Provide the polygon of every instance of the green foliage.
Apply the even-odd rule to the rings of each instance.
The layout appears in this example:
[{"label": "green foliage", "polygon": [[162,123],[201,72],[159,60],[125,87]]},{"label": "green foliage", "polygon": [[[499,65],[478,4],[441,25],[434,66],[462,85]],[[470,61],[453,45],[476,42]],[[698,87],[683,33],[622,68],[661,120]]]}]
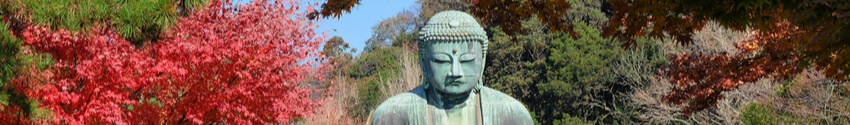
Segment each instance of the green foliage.
[{"label": "green foliage", "polygon": [[[657,67],[665,62],[664,56],[660,51],[660,45],[652,44],[651,39],[642,39],[641,43],[648,43],[638,50],[625,51],[619,48],[620,43],[613,40],[601,37],[599,30],[585,23],[575,23],[575,30],[581,37],[574,40],[570,35],[560,32],[552,33],[544,29],[545,25],[535,19],[530,19],[523,22],[523,28],[526,35],[510,36],[496,29],[491,28],[493,35],[489,46],[484,77],[485,85],[506,93],[524,102],[536,102],[528,105],[531,112],[535,112],[535,119],[542,124],[552,124],[556,121],[563,123],[570,121],[577,121],[571,118],[586,119],[604,123],[615,122],[629,119],[633,108],[625,106],[624,96],[634,88],[633,84],[644,83],[649,80],[645,78],[633,78],[638,80],[634,82],[624,82],[624,80],[633,80],[614,72],[613,68],[619,68],[617,64],[644,65],[652,65],[634,72],[644,73],[640,76],[654,76]],[[621,70],[633,70],[631,69],[617,69]]]},{"label": "green foliage", "polygon": [[416,14],[419,12],[408,10],[404,10],[404,11],[397,13],[397,15],[393,17],[385,19],[380,22],[372,27],[372,35],[366,42],[366,46],[363,52],[368,52],[377,49],[383,48],[392,45],[402,45],[402,43],[416,43],[416,37],[418,34],[418,27],[423,23]]},{"label": "green foliage", "polygon": [[740,109],[741,115],[740,113],[743,123],[747,125],[762,125],[775,124],[779,124],[782,119],[781,114],[782,112],[777,111],[768,105],[757,103],[752,103],[745,106]]},{"label": "green foliage", "polygon": [[[2,66],[2,70],[0,70],[0,84],[5,88],[9,84],[9,80],[17,76],[16,72],[19,72],[19,68],[21,67],[21,61],[19,57],[18,58],[21,47],[21,41],[16,38],[8,31],[9,26],[10,25],[4,22],[0,22],[0,41],[0,66]],[[25,100],[21,100],[21,95],[16,93],[10,89],[3,89],[0,92],[0,103],[6,106],[10,105],[10,101],[13,104],[22,104]]]},{"label": "green foliage", "polygon": [[323,54],[329,57],[333,57],[340,56],[347,54],[346,52],[350,47],[349,43],[345,42],[343,38],[339,36],[333,36],[333,37],[326,41],[324,46],[323,47]]},{"label": "green foliage", "polygon": [[382,91],[380,90],[380,86],[382,83],[379,77],[375,76],[364,78],[356,81],[359,83],[357,92],[358,96],[359,103],[353,107],[350,111],[354,117],[365,117],[374,109],[381,103],[381,99]]},{"label": "green foliage", "polygon": [[591,120],[583,122],[614,123],[628,123],[636,109],[628,105],[628,94],[636,88],[651,82],[651,78],[656,76],[658,69],[667,62],[666,56],[662,51],[662,47],[656,40],[643,37],[638,39],[638,47],[627,50],[619,48],[620,42],[610,39],[601,37],[598,29],[583,22],[575,23],[575,30],[581,37],[574,40],[571,35],[560,32],[553,33],[546,30],[544,24],[534,19],[530,19],[523,22],[523,28],[527,35],[520,35],[510,36],[500,30],[491,28],[493,36],[490,42],[487,58],[487,67],[484,75],[485,85],[506,93],[528,104],[530,111],[535,113],[534,119],[542,124],[555,124],[554,122],[564,123],[568,121],[577,121],[573,118]]},{"label": "green foliage", "polygon": [[581,119],[582,118],[566,115],[565,114],[563,119],[561,119],[553,121],[552,125],[587,125],[592,124],[587,122],[586,122]]},{"label": "green foliage", "polygon": [[[575,31],[578,38],[574,40],[571,34],[558,32],[542,21],[536,18],[522,20],[521,33],[513,35],[503,32],[496,27],[489,28],[492,34],[487,57],[487,67],[484,75],[485,85],[506,93],[524,102],[530,102],[529,109],[536,114],[535,119],[542,124],[551,124],[555,121],[562,123],[570,117],[590,120],[594,122],[607,123],[628,120],[633,108],[626,106],[623,96],[632,90],[633,84],[644,83],[649,79],[639,78],[634,82],[623,82],[634,79],[625,78],[611,68],[620,68],[614,65],[624,63],[635,65],[646,65],[652,62],[651,66],[634,72],[645,72],[654,76],[657,70],[649,68],[659,66],[665,62],[665,57],[657,50],[661,47],[654,44],[647,44],[646,51],[625,51],[619,49],[620,41],[601,37],[599,29],[607,24],[608,18],[603,11],[607,1],[591,0],[568,0],[572,6],[560,18],[576,26],[570,31]],[[642,42],[650,43],[655,41],[642,38]],[[620,61],[624,59],[631,61]]]},{"label": "green foliage", "polygon": [[[358,119],[366,119],[370,112],[378,106],[384,99],[384,94],[381,88],[385,84],[400,77],[405,69],[398,63],[407,49],[412,50],[416,50],[409,47],[415,47],[418,36],[418,29],[422,22],[417,15],[418,11],[412,10],[404,10],[393,17],[385,19],[372,27],[372,35],[366,42],[366,46],[361,54],[357,57],[353,59],[347,68],[346,74],[349,78],[354,80],[358,89],[355,91],[357,92],[356,103],[353,107],[349,109],[349,114]],[[411,56],[415,58],[419,55],[414,51]]]},{"label": "green foliage", "polygon": [[147,1],[141,0],[143,1],[126,1],[122,9],[120,9],[115,20],[111,21],[120,28],[117,30],[130,40],[136,42],[142,42],[148,40],[156,41],[159,37],[159,33],[174,23],[177,16],[176,11],[170,11],[176,9],[174,5],[170,5],[172,1],[165,0]]},{"label": "green foliage", "polygon": [[16,57],[20,50],[21,45],[21,41],[15,38],[8,30],[9,24],[4,22],[0,22],[0,66],[2,66],[2,69],[0,69],[0,85],[4,85],[12,78],[16,76],[14,69],[17,65],[20,65],[20,60]]},{"label": "green foliage", "polygon": [[[549,62],[547,76],[550,82],[538,85],[542,93],[550,93],[556,96],[562,96],[575,97],[585,92],[589,92],[599,88],[599,83],[612,82],[614,79],[610,76],[611,68],[607,65],[612,63],[619,52],[616,48],[618,44],[608,39],[601,38],[598,31],[582,23],[576,25],[576,31],[584,36],[575,40],[563,33],[555,33],[557,35],[549,47],[552,53],[548,58]],[[563,93],[569,90],[575,90],[569,93]]]},{"label": "green foliage", "polygon": [[23,12],[16,12],[22,14],[29,15],[34,23],[47,25],[54,29],[64,28],[73,31],[87,31],[87,28],[94,27],[113,27],[129,40],[136,44],[140,44],[146,41],[155,41],[160,38],[159,34],[173,24],[175,20],[180,15],[185,15],[190,11],[203,5],[209,0],[134,0],[130,1],[122,0],[25,0],[0,4],[5,6],[7,5],[25,7]]},{"label": "green foliage", "polygon": [[[39,102],[36,100],[20,93],[16,92],[14,86],[10,86],[10,79],[17,77],[19,75],[23,75],[25,68],[35,68],[39,70],[42,70],[54,63],[50,58],[51,58],[49,54],[37,53],[30,55],[21,53],[21,50],[26,49],[25,46],[21,46],[21,41],[12,35],[9,31],[9,24],[0,21],[0,66],[2,66],[2,70],[0,70],[0,104],[5,106],[14,105],[21,108],[25,116],[32,119],[40,119],[48,117],[51,113],[49,110],[39,107]],[[35,64],[35,67],[26,67],[31,64]]]},{"label": "green foliage", "polygon": [[[412,46],[417,44],[418,34],[420,33],[417,31],[413,31],[415,32],[405,32],[400,34],[394,38],[391,45],[395,47],[399,47]],[[416,54],[414,55],[419,55],[417,54]]]},{"label": "green foliage", "polygon": [[348,67],[352,64],[350,64],[353,58],[353,55],[346,51],[351,51],[353,54],[354,49],[350,47],[349,43],[345,42],[343,38],[338,36],[334,36],[327,40],[324,44],[322,53],[327,57],[322,61],[328,61],[328,64],[332,65],[333,69],[327,73],[327,77],[332,79],[339,76],[342,77],[347,77],[346,75],[342,75],[348,72]]},{"label": "green foliage", "polygon": [[[485,72],[484,73],[484,84],[490,87],[508,94],[525,102],[534,102],[538,96],[534,84],[542,82],[545,71],[546,58],[549,54],[547,46],[551,40],[551,35],[543,30],[538,30],[544,26],[541,22],[532,19],[523,22],[523,29],[527,31],[527,35],[509,36],[497,27],[488,29],[494,34],[489,43],[488,48]],[[517,41],[512,40],[515,36]]]},{"label": "green foliage", "polygon": [[[485,85],[506,93],[524,102],[535,102],[529,104],[529,110],[535,113],[535,120],[543,124],[552,124],[556,121],[563,123],[567,121],[574,121],[570,117],[588,119],[604,123],[628,120],[633,108],[626,107],[622,98],[633,86],[622,81],[629,78],[624,78],[613,71],[614,65],[627,62],[633,65],[645,65],[650,62],[652,66],[642,69],[646,74],[652,76],[656,70],[650,68],[659,66],[666,61],[657,44],[648,44],[639,51],[628,51],[621,56],[623,50],[619,48],[620,43],[613,40],[601,37],[598,29],[594,26],[582,22],[576,23],[574,30],[582,37],[575,39],[565,33],[547,31],[545,25],[536,19],[532,18],[524,21],[522,28],[525,33],[521,35],[510,36],[495,27],[490,29],[493,35],[490,42],[487,58],[487,66],[484,73]],[[591,19],[600,20],[605,20],[604,16],[590,14],[586,15],[575,15],[574,19],[581,20]],[[644,83],[649,79],[637,78],[641,81],[629,82],[633,84]],[[641,39],[645,43],[652,43],[650,39]],[[626,61],[621,59],[630,59]]]},{"label": "green foliage", "polygon": [[[537,118],[537,116],[535,112],[533,111],[529,111],[530,115],[533,119],[534,125],[541,125],[537,119],[535,119],[533,118]],[[528,107],[527,105],[526,108]]]},{"label": "green foliage", "polygon": [[775,91],[776,94],[779,95],[783,95],[787,94],[788,90],[797,83],[791,80],[781,80],[781,84],[779,84]]},{"label": "green foliage", "polygon": [[395,77],[397,72],[400,70],[401,66],[396,62],[399,56],[398,54],[402,52],[401,48],[395,47],[380,48],[382,49],[373,50],[372,52],[364,53],[357,58],[354,62],[349,70],[349,75],[353,78],[362,78],[371,76],[379,74],[383,77]]},{"label": "green foliage", "polygon": [[398,77],[399,73],[403,70],[397,62],[403,50],[398,47],[387,47],[377,49],[370,52],[364,53],[354,60],[349,69],[349,75],[352,79],[356,79],[358,88],[357,92],[359,103],[349,110],[350,114],[356,117],[365,117],[382,102],[382,92],[379,87],[391,79]]},{"label": "green foliage", "polygon": [[566,18],[570,22],[583,22],[592,27],[599,29],[606,25],[609,19],[601,10],[606,8],[602,8],[604,4],[608,4],[607,1],[599,0],[566,0],[571,4],[570,9],[569,8],[563,18]]},{"label": "green foliage", "polygon": [[574,113],[589,114],[592,116],[602,115],[613,110],[609,107],[611,96],[615,95],[616,88],[608,84],[615,82],[609,65],[614,62],[619,53],[617,48],[618,43],[612,41],[599,36],[599,31],[583,23],[577,23],[574,30],[583,37],[575,39],[564,33],[557,33],[549,47],[551,51],[551,55],[547,59],[546,77],[548,81],[537,85],[540,90],[541,95],[551,96],[554,100],[548,103],[547,109],[554,111],[562,111]]}]

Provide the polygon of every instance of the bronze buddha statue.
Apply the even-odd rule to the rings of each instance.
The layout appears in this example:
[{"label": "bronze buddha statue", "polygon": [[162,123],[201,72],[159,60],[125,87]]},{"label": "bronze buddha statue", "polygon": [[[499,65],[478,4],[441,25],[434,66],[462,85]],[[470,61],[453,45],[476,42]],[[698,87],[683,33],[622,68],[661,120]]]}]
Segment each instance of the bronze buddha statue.
[{"label": "bronze buddha statue", "polygon": [[378,107],[372,114],[368,124],[377,125],[391,125],[410,124],[433,125],[460,124],[465,125],[480,124],[531,125],[533,121],[527,109],[517,100],[499,91],[483,86],[482,82],[488,39],[483,29],[473,17],[466,13],[458,11],[445,11],[434,15],[420,32],[418,41],[420,64],[424,76],[422,85],[410,91],[395,95],[382,103]]}]

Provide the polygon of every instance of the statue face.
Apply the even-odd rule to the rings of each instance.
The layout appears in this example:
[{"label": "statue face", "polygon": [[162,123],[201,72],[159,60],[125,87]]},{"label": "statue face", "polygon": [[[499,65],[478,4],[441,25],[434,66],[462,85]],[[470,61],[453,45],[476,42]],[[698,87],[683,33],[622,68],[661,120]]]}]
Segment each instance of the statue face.
[{"label": "statue face", "polygon": [[483,71],[482,49],[481,45],[477,42],[472,41],[468,42],[450,41],[439,41],[437,42],[430,42],[431,46],[425,49],[426,52],[424,60],[425,66],[423,70],[427,79],[432,87],[438,91],[445,94],[456,95],[466,93],[472,90],[480,78]]}]

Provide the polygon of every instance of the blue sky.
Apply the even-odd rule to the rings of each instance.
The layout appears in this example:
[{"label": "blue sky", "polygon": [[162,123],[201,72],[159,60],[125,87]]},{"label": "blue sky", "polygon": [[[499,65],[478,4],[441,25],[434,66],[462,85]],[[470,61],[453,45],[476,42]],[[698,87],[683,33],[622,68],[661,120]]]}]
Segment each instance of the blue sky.
[{"label": "blue sky", "polygon": [[353,55],[358,55],[365,45],[365,41],[371,36],[371,28],[382,20],[388,18],[395,16],[397,13],[407,9],[412,9],[414,5],[417,5],[414,0],[361,0],[360,4],[350,11],[352,13],[343,14],[339,19],[331,18],[324,19],[319,22],[320,26],[317,30],[319,32],[325,31],[326,28],[329,35],[329,38],[335,35],[340,36],[354,48],[356,48],[358,52]]},{"label": "blue sky", "polygon": [[[336,35],[341,37],[350,44],[351,48],[356,48],[358,52],[352,55],[359,55],[360,51],[362,51],[365,45],[366,40],[371,36],[371,28],[382,20],[388,18],[395,16],[398,13],[406,9],[413,9],[416,4],[414,0],[361,0],[359,5],[355,6],[350,13],[343,14],[339,19],[335,18],[327,18],[319,20],[319,28],[315,30],[318,33],[325,32],[329,34],[328,39]],[[250,2],[252,0],[233,0],[235,4],[241,4]],[[326,0],[305,0],[301,2],[322,2],[319,4],[326,2]]]}]

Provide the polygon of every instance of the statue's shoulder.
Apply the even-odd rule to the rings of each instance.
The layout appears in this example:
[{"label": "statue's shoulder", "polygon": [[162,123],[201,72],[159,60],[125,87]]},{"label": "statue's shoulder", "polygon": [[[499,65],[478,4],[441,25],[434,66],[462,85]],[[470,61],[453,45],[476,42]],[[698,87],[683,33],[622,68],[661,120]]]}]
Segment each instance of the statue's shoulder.
[{"label": "statue's shoulder", "polygon": [[510,96],[500,91],[487,87],[482,87],[480,88],[482,95],[482,101],[483,103],[487,103],[498,104],[508,106],[514,106],[523,107],[524,109],[524,105],[521,102]]},{"label": "statue's shoulder", "polygon": [[379,110],[383,107],[391,108],[392,107],[398,107],[411,106],[416,105],[427,104],[426,99],[425,101],[424,91],[423,87],[420,86],[412,90],[394,95],[381,103],[378,107]]},{"label": "statue's shoulder", "polygon": [[482,114],[490,117],[484,117],[485,123],[504,124],[520,125],[533,124],[533,120],[530,114],[525,106],[521,102],[510,96],[504,93],[497,90],[492,89],[488,87],[481,87],[481,100],[483,105],[481,109],[485,112]]},{"label": "statue's shoulder", "polygon": [[425,114],[426,108],[427,103],[424,97],[424,90],[421,86],[409,91],[394,95],[383,102],[372,112],[370,120],[370,124],[409,124],[414,123],[417,121],[421,121],[417,115],[420,114]]}]

